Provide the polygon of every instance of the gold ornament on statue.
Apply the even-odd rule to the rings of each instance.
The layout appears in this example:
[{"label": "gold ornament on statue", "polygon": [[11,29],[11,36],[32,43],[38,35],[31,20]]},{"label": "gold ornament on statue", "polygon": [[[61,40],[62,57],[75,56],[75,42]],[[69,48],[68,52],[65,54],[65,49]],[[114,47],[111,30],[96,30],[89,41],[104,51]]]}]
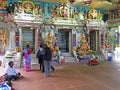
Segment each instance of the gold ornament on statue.
[{"label": "gold ornament on statue", "polygon": [[52,42],[52,34],[49,32],[47,37],[48,41],[48,42]]},{"label": "gold ornament on statue", "polygon": [[92,19],[96,19],[97,17],[97,12],[94,8],[90,10],[90,14],[92,17]]},{"label": "gold ornament on statue", "polygon": [[52,50],[53,48],[53,43],[52,38],[52,34],[49,32],[47,36],[47,42],[48,48],[49,46]]},{"label": "gold ornament on statue", "polygon": [[15,51],[18,52],[22,51],[21,50],[21,49],[18,45],[16,48],[15,46]]}]

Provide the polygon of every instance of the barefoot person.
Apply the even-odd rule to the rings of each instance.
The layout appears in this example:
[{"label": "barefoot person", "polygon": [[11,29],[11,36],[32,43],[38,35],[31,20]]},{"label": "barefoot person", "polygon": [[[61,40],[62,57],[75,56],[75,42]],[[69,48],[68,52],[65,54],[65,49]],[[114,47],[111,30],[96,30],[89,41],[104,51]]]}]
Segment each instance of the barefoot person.
[{"label": "barefoot person", "polygon": [[44,60],[44,62],[45,76],[47,77],[51,76],[51,62],[52,54],[51,50],[47,45],[46,43],[44,46],[45,52],[43,62]]},{"label": "barefoot person", "polygon": [[11,81],[6,78],[5,70],[2,66],[2,61],[0,61],[0,90],[15,90],[12,86],[12,85]]},{"label": "barefoot person", "polygon": [[26,72],[29,72],[31,69],[31,63],[32,55],[32,51],[29,45],[27,44],[25,49],[24,47],[23,54],[23,59],[24,63],[23,61],[24,65],[24,68]]},{"label": "barefoot person", "polygon": [[14,66],[14,62],[12,61],[11,60],[8,64],[8,65],[5,70],[6,76],[9,80],[16,80],[21,78],[22,77],[23,77],[20,72],[17,71]]}]

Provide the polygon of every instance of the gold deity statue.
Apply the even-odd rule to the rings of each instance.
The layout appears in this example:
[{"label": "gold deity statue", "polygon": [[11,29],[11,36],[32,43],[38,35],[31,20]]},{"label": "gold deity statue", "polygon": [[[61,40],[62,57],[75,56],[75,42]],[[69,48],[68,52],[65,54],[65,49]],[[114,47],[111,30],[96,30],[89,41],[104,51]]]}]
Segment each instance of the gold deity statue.
[{"label": "gold deity statue", "polygon": [[90,13],[92,17],[92,19],[96,19],[97,17],[97,12],[94,8],[90,10]]},{"label": "gold deity statue", "polygon": [[48,48],[49,46],[52,50],[53,49],[53,45],[52,34],[49,32],[47,36],[47,42]]}]

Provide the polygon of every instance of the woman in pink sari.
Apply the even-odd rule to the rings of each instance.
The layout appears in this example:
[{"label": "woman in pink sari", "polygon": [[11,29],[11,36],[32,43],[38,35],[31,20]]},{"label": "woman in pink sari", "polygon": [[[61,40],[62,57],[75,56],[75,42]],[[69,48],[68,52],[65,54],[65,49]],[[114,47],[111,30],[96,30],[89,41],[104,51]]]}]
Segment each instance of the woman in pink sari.
[{"label": "woman in pink sari", "polygon": [[31,69],[31,64],[32,54],[32,50],[30,49],[28,44],[27,44],[25,49],[24,47],[23,54],[23,59],[24,67],[25,71],[29,72]]}]

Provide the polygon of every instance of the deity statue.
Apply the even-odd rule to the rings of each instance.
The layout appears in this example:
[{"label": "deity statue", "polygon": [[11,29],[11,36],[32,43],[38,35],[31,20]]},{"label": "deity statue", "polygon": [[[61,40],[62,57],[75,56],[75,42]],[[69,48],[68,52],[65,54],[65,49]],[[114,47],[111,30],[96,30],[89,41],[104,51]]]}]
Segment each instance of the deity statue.
[{"label": "deity statue", "polygon": [[25,9],[25,13],[30,14],[34,13],[33,12],[33,10],[29,4],[27,4]]},{"label": "deity statue", "polygon": [[16,4],[14,13],[18,12],[19,13],[24,13],[24,11],[22,7],[22,2],[20,1],[19,0],[17,4]]},{"label": "deity statue", "polygon": [[83,16],[82,12],[79,11],[78,16],[79,16],[79,20],[84,20],[84,16]]},{"label": "deity statue", "polygon": [[99,10],[97,17],[98,20],[102,20],[102,15]]},{"label": "deity statue", "polygon": [[60,7],[60,16],[63,17],[69,17],[69,11],[67,6],[66,5],[65,3],[64,5]]},{"label": "deity statue", "polygon": [[78,15],[78,12],[75,8],[74,11],[73,18],[76,19],[77,19]]},{"label": "deity statue", "polygon": [[25,13],[29,14],[33,14],[35,9],[35,7],[32,1],[24,1],[22,5],[22,9],[23,8]]},{"label": "deity statue", "polygon": [[38,15],[39,10],[39,6],[37,5],[36,4],[34,12],[36,16],[37,15]]},{"label": "deity statue", "polygon": [[72,18],[73,18],[73,11],[71,7],[69,9],[69,17]]},{"label": "deity statue", "polygon": [[52,50],[53,49],[53,45],[52,34],[49,32],[47,36],[47,42],[48,48],[49,46]]},{"label": "deity statue", "polygon": [[84,16],[84,20],[88,19],[87,18],[87,14],[85,9],[83,16]]},{"label": "deity statue", "polygon": [[0,47],[1,50],[0,51],[4,52],[5,51],[5,47],[8,43],[8,35],[7,34],[9,33],[2,31],[4,30],[0,29],[0,45],[1,49]]},{"label": "deity statue", "polygon": [[87,15],[87,19],[91,19],[91,16],[89,11],[88,9]]},{"label": "deity statue", "polygon": [[58,18],[60,15],[60,6],[56,6],[56,9],[55,10]]},{"label": "deity statue", "polygon": [[42,16],[43,16],[43,14],[42,11],[43,13],[42,8],[43,10],[42,6],[39,6],[39,9],[38,14]]},{"label": "deity statue", "polygon": [[64,11],[65,7],[63,6],[60,11],[60,16],[63,17],[64,17]]},{"label": "deity statue", "polygon": [[106,32],[105,37],[105,47],[106,49],[110,49],[110,41],[109,36],[109,32]]},{"label": "deity statue", "polygon": [[79,45],[80,43],[80,48],[79,52],[78,52],[80,56],[85,56],[87,52],[90,48],[90,45],[89,47],[87,40],[86,42],[85,34],[83,32],[80,37],[80,40],[81,38]]},{"label": "deity statue", "polygon": [[97,11],[95,9],[91,9],[90,12],[90,13],[92,17],[92,19],[96,19],[97,17]]},{"label": "deity statue", "polygon": [[55,9],[54,6],[53,6],[51,10],[52,13],[51,16],[53,19],[56,15],[57,14]]}]

